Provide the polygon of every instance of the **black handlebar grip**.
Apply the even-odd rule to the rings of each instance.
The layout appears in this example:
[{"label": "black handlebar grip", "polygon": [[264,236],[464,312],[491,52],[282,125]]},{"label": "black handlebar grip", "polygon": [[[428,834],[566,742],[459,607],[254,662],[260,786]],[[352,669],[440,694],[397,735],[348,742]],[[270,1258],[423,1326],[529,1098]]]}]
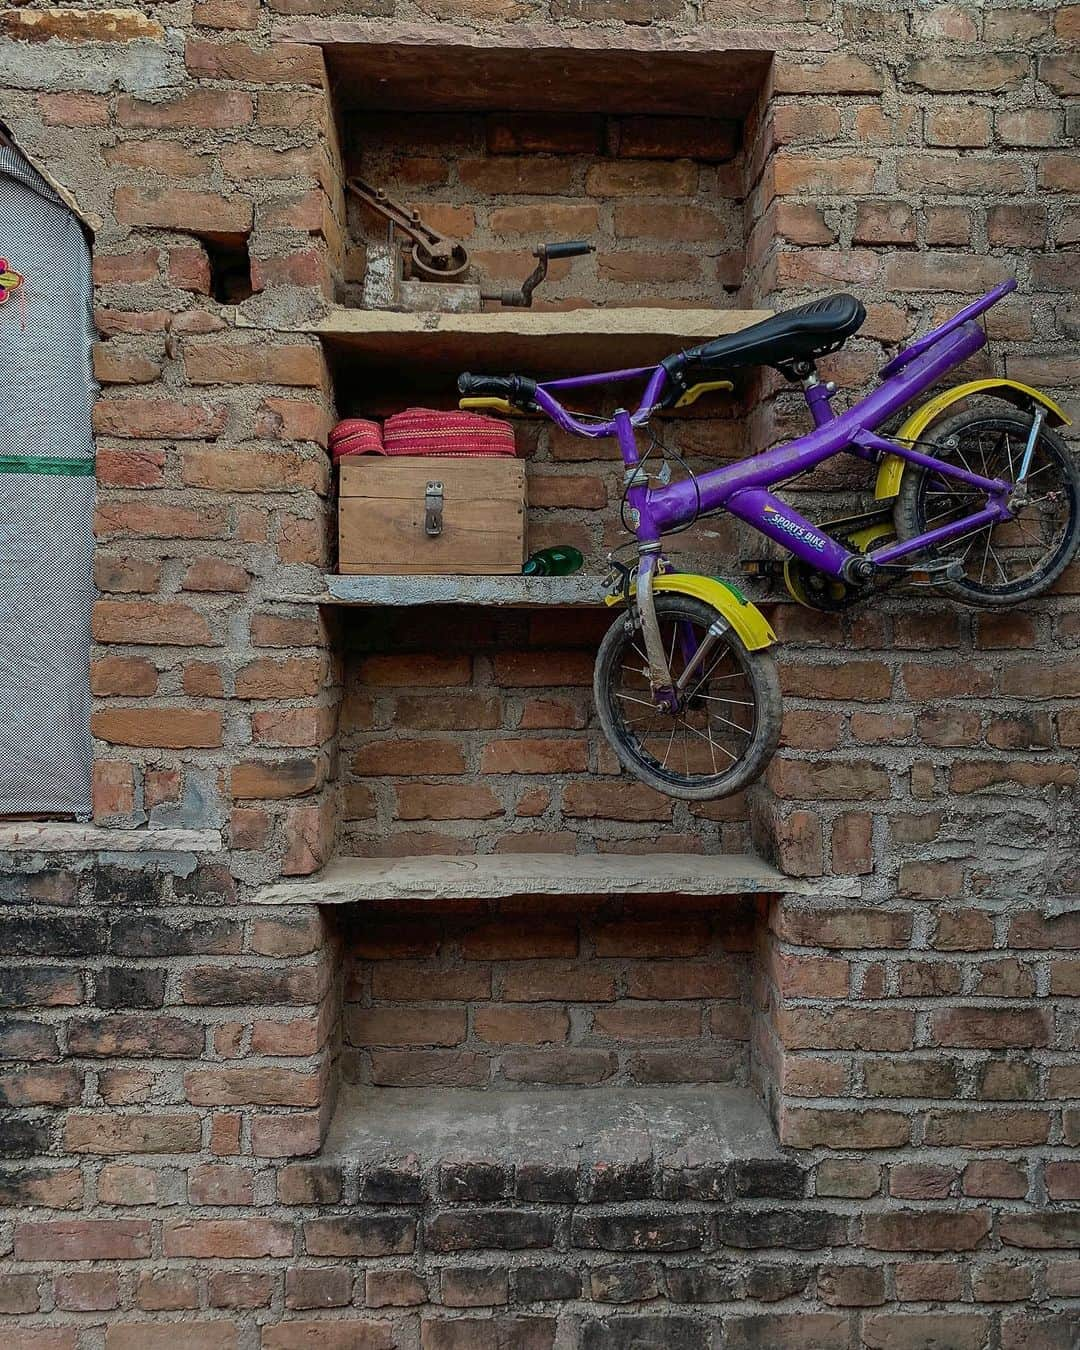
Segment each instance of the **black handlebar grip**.
[{"label": "black handlebar grip", "polygon": [[549,260],[586,255],[595,251],[595,245],[584,241],[571,241],[548,243],[544,246],[546,256]]}]

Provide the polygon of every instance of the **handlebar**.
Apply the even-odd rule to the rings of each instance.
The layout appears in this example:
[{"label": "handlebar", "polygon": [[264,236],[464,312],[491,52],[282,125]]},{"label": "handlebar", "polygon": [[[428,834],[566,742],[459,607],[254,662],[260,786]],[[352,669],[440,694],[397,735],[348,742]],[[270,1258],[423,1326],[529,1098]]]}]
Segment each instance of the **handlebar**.
[{"label": "handlebar", "polygon": [[[544,255],[550,260],[579,256],[583,256],[595,251],[595,245],[587,242],[578,240],[579,241],[570,241],[547,243],[541,246]],[[540,254],[539,248],[536,254]]]},{"label": "handlebar", "polygon": [[501,398],[524,410],[533,410],[536,406],[535,399],[537,388],[536,381],[517,375],[500,376],[464,373],[457,378],[458,393],[465,397],[488,396]]}]

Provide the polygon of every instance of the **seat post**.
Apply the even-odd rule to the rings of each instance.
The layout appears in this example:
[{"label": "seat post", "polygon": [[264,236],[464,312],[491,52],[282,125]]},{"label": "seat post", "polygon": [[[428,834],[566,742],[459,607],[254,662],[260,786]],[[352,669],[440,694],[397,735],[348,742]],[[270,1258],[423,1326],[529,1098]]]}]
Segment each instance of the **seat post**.
[{"label": "seat post", "polygon": [[821,426],[833,419],[834,415],[829,402],[837,387],[832,381],[822,382],[817,373],[815,364],[810,360],[793,364],[793,370],[799,380],[815,426]]}]

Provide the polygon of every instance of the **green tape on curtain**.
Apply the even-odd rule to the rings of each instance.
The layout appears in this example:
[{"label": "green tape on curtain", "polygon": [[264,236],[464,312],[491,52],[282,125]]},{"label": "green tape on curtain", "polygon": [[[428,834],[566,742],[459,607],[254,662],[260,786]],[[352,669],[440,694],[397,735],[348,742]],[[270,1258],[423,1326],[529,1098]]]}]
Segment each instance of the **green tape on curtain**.
[{"label": "green tape on curtain", "polygon": [[19,473],[49,475],[93,476],[95,469],[95,461],[87,458],[70,459],[59,457],[32,457],[0,456],[0,473]]}]

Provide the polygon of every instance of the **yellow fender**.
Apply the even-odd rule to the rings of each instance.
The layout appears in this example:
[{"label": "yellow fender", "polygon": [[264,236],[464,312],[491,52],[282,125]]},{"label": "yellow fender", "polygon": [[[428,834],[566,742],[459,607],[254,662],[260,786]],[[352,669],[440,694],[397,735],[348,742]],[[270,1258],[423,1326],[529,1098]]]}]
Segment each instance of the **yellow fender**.
[{"label": "yellow fender", "polygon": [[[733,585],[715,578],[687,573],[671,572],[657,575],[654,581],[654,592],[673,592],[687,595],[702,601],[720,613],[730,625],[747,649],[751,651],[763,649],[777,641],[776,635],[762,613]],[[621,603],[623,598],[620,592],[605,597],[605,603],[610,606]]]},{"label": "yellow fender", "polygon": [[[1017,381],[1000,378],[987,378],[974,381],[943,391],[911,414],[895,434],[897,440],[916,440],[939,415],[956,402],[982,392],[993,391],[996,396],[1025,409],[1034,401],[1046,408],[1048,413],[1047,421],[1052,425],[1068,425],[1071,421],[1058,404],[1040,391]],[[887,455],[880,464],[875,490],[875,498],[880,499],[894,498],[898,494],[906,462],[899,456]]]}]

